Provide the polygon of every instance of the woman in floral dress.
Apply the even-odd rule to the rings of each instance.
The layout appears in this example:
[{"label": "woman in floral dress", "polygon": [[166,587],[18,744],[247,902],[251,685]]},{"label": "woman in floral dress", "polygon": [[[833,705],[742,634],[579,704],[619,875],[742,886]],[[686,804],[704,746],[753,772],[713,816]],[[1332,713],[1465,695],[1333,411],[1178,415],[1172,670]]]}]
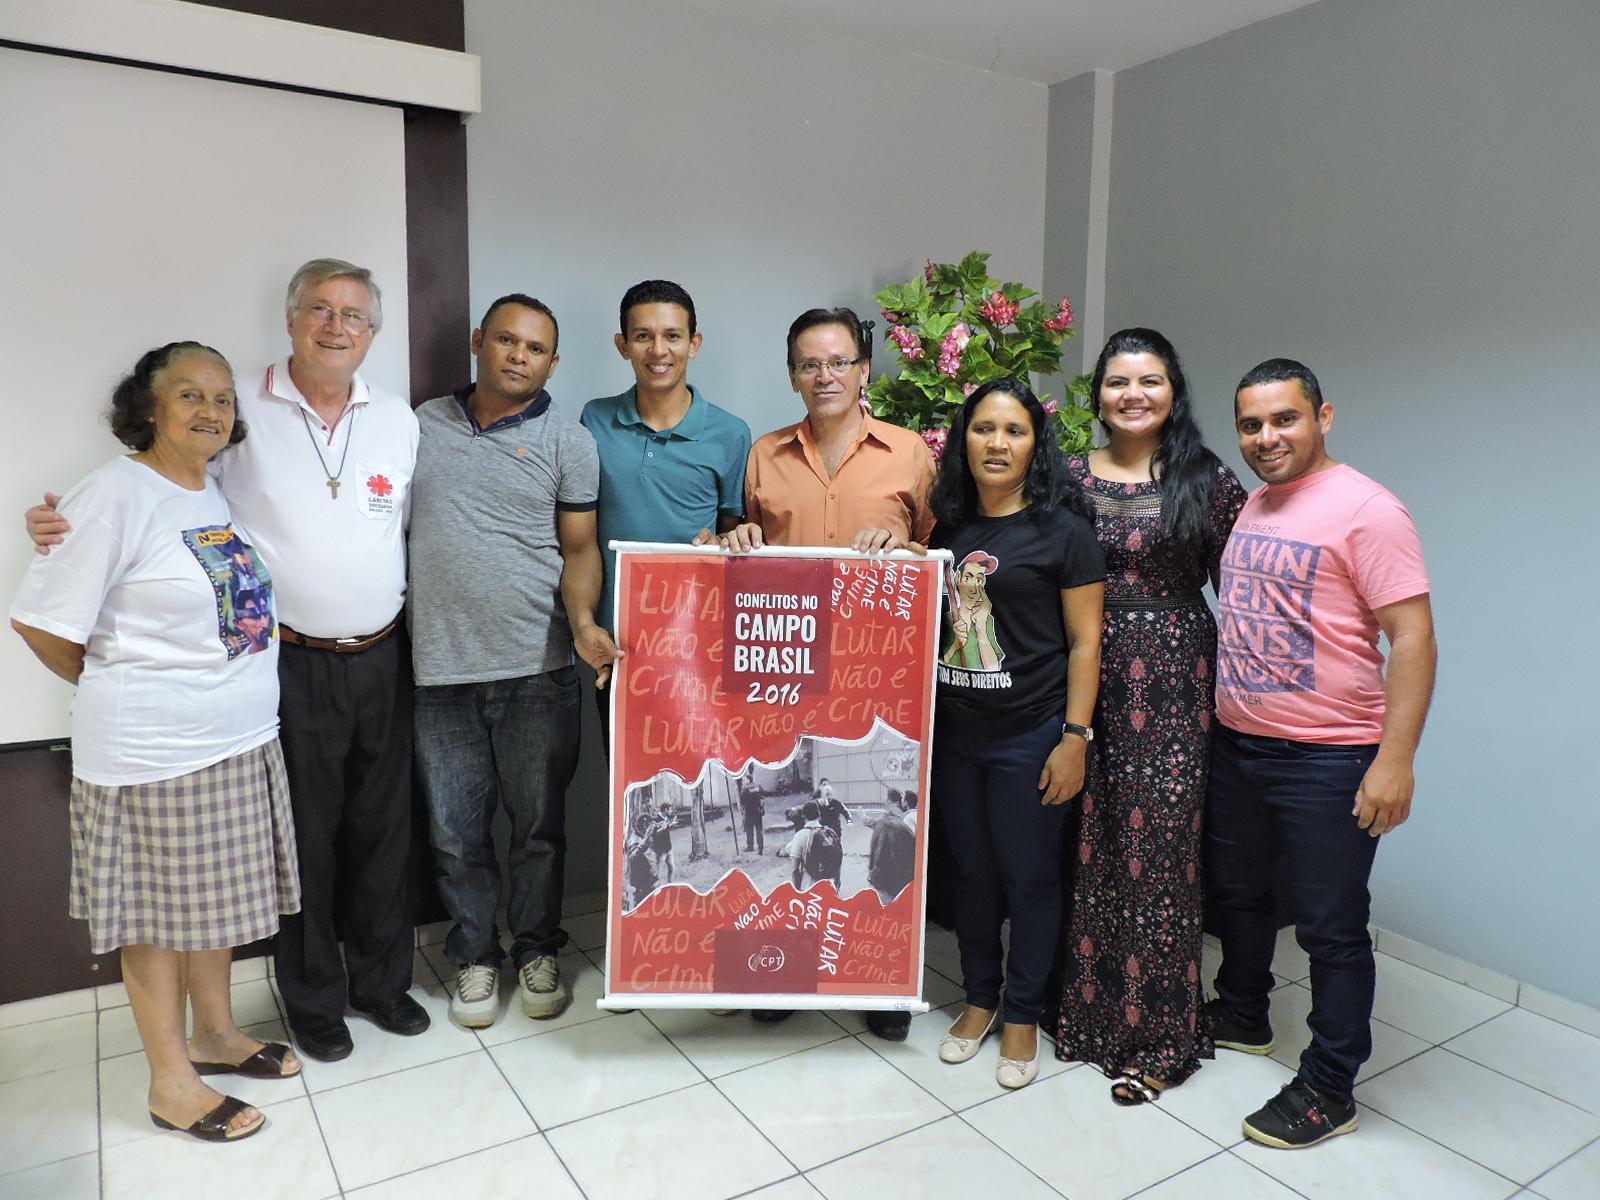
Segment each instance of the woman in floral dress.
[{"label": "woman in floral dress", "polygon": [[1209,575],[1215,590],[1221,551],[1246,495],[1237,478],[1203,443],[1178,355],[1167,339],[1155,330],[1135,328],[1114,333],[1097,360],[1091,390],[1110,443],[1068,463],[1097,509],[1096,530],[1107,564],[1101,683],[1076,853],[1072,909],[1058,964],[1062,994],[1055,1028],[1058,1058],[1091,1062],[1116,1079],[1111,1097],[1124,1106],[1155,1100],[1164,1087],[1181,1082],[1214,1053],[1211,1039],[1199,1024],[1202,884],[1199,858],[1201,815],[1206,788],[1217,627],[1201,591]]}]

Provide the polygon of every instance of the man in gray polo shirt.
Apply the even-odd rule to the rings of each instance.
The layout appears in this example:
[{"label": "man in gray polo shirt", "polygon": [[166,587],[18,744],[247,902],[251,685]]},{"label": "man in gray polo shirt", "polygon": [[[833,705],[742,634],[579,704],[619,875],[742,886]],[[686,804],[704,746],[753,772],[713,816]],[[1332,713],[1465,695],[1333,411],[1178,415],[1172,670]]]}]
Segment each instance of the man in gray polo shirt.
[{"label": "man in gray polo shirt", "polygon": [[477,383],[418,408],[421,436],[412,490],[409,611],[416,682],[415,752],[442,898],[454,922],[444,952],[459,971],[450,1013],[456,1024],[487,1027],[498,1017],[501,949],[496,921],[501,875],[490,830],[496,803],[504,804],[511,823],[507,916],[522,1008],[530,1018],[554,1017],[569,1001],[555,958],[568,938],[560,926],[565,844],[565,793],[576,768],[579,743],[579,691],[573,663],[574,649],[606,680],[618,651],[593,618],[603,574],[596,534],[598,467],[593,438],[574,418],[554,406],[543,386],[558,362],[558,326],[548,307],[530,296],[515,294],[495,300],[472,336]]}]

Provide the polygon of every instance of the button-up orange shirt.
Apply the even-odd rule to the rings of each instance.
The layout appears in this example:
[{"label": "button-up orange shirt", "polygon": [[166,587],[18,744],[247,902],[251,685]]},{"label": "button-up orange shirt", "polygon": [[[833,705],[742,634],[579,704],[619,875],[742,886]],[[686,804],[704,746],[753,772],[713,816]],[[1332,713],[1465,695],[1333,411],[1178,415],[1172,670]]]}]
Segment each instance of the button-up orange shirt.
[{"label": "button-up orange shirt", "polygon": [[847,547],[862,528],[886,528],[903,539],[925,543],[935,522],[927,503],[935,469],[930,451],[918,434],[865,414],[860,431],[832,479],[827,475],[808,420],[766,434],[754,443],[748,461],[745,482],[746,519],[758,524],[768,545]]}]

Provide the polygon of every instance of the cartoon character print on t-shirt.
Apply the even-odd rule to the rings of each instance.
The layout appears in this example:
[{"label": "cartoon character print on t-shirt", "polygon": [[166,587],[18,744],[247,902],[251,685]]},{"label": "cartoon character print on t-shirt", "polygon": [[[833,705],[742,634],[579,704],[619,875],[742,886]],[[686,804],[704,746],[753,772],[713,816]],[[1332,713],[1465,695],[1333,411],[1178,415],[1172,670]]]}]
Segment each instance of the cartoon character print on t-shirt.
[{"label": "cartoon character print on t-shirt", "polygon": [[1237,528],[1228,541],[1223,555],[1219,599],[1219,650],[1217,666],[1218,685],[1245,693],[1316,691],[1315,644],[1311,623],[1321,546]]},{"label": "cartoon character print on t-shirt", "polygon": [[268,649],[277,635],[272,603],[272,582],[264,563],[230,525],[196,527],[183,532],[183,540],[206,574],[216,599],[219,638],[231,659]]},{"label": "cartoon character print on t-shirt", "polygon": [[947,641],[940,657],[941,663],[975,672],[998,672],[1005,657],[997,636],[992,605],[987,589],[987,579],[1000,567],[998,558],[980,549],[969,554],[949,570],[947,591],[950,613]]}]

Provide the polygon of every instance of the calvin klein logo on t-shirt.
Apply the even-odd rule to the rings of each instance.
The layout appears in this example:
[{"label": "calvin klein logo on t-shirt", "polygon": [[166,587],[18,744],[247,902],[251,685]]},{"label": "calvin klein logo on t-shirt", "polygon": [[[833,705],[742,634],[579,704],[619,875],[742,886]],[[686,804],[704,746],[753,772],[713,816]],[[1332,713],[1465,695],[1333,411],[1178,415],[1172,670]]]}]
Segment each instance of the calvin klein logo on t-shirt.
[{"label": "calvin klein logo on t-shirt", "polygon": [[1219,616],[1218,682],[1223,686],[1254,692],[1315,691],[1315,643],[1311,627],[1316,575],[1322,549],[1319,545],[1236,531],[1227,543],[1222,562]]}]

